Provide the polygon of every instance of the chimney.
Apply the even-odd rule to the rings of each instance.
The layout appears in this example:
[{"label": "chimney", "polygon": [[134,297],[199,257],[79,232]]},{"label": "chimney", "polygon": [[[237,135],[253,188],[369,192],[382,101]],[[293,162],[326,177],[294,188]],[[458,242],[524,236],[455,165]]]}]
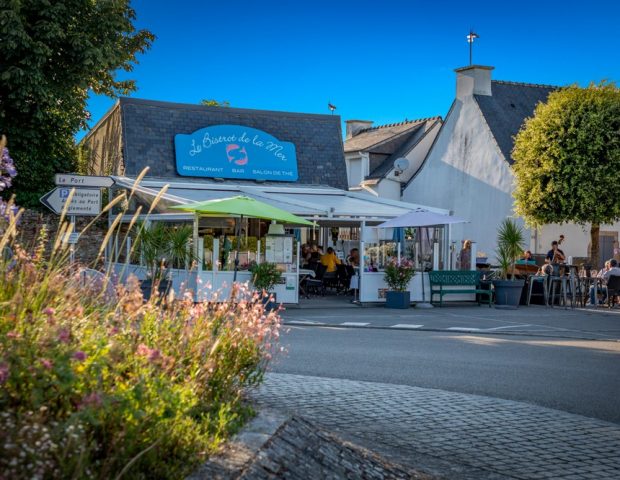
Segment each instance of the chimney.
[{"label": "chimney", "polygon": [[490,96],[492,95],[491,88],[491,71],[495,67],[476,65],[470,65],[470,66],[459,68],[454,71],[457,73],[457,87],[456,98],[461,100],[474,94]]},{"label": "chimney", "polygon": [[351,138],[356,135],[362,130],[367,129],[372,127],[373,121],[359,120],[346,120],[346,139]]}]

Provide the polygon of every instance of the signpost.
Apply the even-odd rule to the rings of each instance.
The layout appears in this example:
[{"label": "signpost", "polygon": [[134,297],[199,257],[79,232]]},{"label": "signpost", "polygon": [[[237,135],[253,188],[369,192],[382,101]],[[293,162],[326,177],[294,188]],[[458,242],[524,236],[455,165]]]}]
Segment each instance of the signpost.
[{"label": "signpost", "polygon": [[74,246],[77,242],[79,235],[75,230],[75,215],[88,216],[97,216],[101,211],[101,188],[83,188],[77,189],[70,187],[57,187],[43,196],[40,200],[43,204],[56,214],[60,214],[63,210],[70,196],[72,189],[74,192],[66,211],[69,216],[71,224],[68,242],[70,245],[70,262],[73,263],[75,254],[74,250]]},{"label": "signpost", "polygon": [[[97,188],[80,188],[75,190],[70,203],[66,211],[66,215],[95,216],[101,212],[101,190]],[[70,195],[72,187],[57,187],[43,196],[40,200],[43,204],[56,214],[60,214],[63,210],[66,202]]]},{"label": "signpost", "polygon": [[101,176],[90,176],[70,174],[55,174],[55,184],[59,186],[84,187],[89,188],[109,188],[113,186],[115,182],[111,177]]},{"label": "signpost", "polygon": [[[39,201],[56,214],[61,214],[64,210],[69,217],[71,225],[69,232],[68,242],[70,246],[70,262],[74,263],[74,246],[78,241],[80,233],[75,231],[75,220],[76,215],[85,216],[98,216],[101,212],[101,188],[111,188],[115,182],[111,177],[101,176],[91,176],[72,174],[55,174],[56,188],[43,196]],[[67,206],[67,201],[71,195],[71,201]]]}]

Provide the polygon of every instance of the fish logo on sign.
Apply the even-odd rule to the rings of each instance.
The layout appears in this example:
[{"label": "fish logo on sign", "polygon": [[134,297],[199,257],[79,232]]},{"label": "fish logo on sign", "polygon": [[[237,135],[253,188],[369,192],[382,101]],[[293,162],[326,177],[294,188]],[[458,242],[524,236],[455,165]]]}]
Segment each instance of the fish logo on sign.
[{"label": "fish logo on sign", "polygon": [[227,157],[229,162],[234,162],[235,164],[240,166],[248,164],[248,157],[247,152],[245,147],[241,147],[236,144],[228,144],[226,147],[226,151]]}]

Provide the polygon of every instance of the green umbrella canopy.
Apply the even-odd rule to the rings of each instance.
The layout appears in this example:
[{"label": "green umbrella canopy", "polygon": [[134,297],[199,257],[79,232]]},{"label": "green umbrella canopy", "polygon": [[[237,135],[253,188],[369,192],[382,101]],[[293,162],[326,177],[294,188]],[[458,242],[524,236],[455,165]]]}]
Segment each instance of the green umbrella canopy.
[{"label": "green umbrella canopy", "polygon": [[171,207],[173,209],[209,215],[213,216],[218,214],[239,217],[260,218],[258,219],[274,220],[286,224],[307,225],[313,227],[314,223],[292,214],[286,211],[246,196],[236,196],[228,198],[208,200],[208,201],[180,205]]}]

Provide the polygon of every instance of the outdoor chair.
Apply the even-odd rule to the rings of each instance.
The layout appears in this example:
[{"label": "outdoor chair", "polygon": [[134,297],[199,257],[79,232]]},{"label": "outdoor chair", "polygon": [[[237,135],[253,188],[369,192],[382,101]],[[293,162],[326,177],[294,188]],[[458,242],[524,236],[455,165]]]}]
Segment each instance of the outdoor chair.
[{"label": "outdoor chair", "polygon": [[309,295],[310,291],[317,292],[324,297],[325,293],[325,285],[323,280],[326,272],[327,267],[319,263],[314,265],[315,277],[306,279],[305,283],[306,291]]},{"label": "outdoor chair", "polygon": [[617,297],[620,295],[620,276],[612,275],[614,276],[610,276],[607,282],[607,303],[609,308],[611,308],[615,305]]},{"label": "outdoor chair", "polygon": [[[550,265],[552,269],[549,275],[549,304],[552,308],[554,306],[557,298],[559,297],[559,302],[567,309],[569,290],[570,290],[569,283],[569,277],[560,271],[560,265],[556,264]],[[574,304],[572,290],[571,293],[571,308],[574,308]],[[557,293],[555,292],[557,287]]]},{"label": "outdoor chair", "polygon": [[[545,306],[549,306],[549,285],[548,276],[544,275],[529,275],[528,280],[528,289],[527,304],[529,307],[531,300],[531,296],[543,296]],[[543,293],[533,293],[533,288],[535,284],[541,284]]]},{"label": "outdoor chair", "polygon": [[337,271],[332,271],[334,272],[325,272],[324,276],[323,277],[323,283],[326,289],[327,288],[332,289],[336,289],[337,292],[339,288]]},{"label": "outdoor chair", "polygon": [[338,284],[338,292],[345,292],[348,290],[351,276],[348,269],[346,265],[342,264],[338,264],[336,272]]}]

